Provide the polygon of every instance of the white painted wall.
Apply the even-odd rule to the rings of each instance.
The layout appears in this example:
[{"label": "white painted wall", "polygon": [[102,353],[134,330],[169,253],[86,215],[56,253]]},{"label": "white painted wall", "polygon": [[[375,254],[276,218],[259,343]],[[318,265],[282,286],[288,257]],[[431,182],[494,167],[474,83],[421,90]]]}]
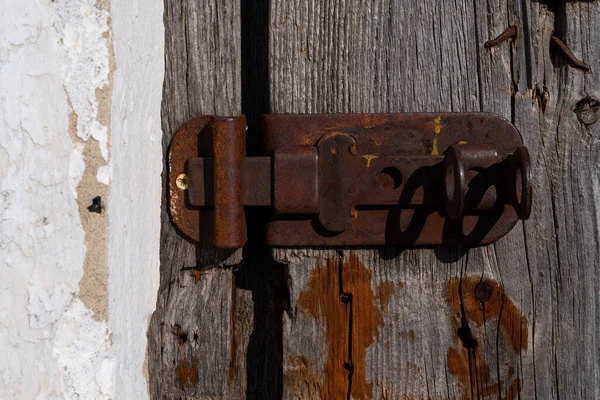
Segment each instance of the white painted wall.
[{"label": "white painted wall", "polygon": [[[80,398],[85,399],[147,399],[144,365],[148,319],[155,306],[159,275],[158,248],[159,232],[161,151],[160,110],[163,70],[162,0],[113,0],[109,10],[104,0],[0,0],[0,399]],[[103,161],[95,173],[99,182],[110,185],[110,197],[105,204],[109,227],[108,275],[109,319],[100,321],[80,298],[80,282],[84,274],[86,235],[94,234],[84,229],[78,195],[83,189],[80,183],[86,167],[84,148],[90,143],[98,143]],[[114,45],[115,66],[110,125],[101,123],[98,90],[110,86],[111,40]]]},{"label": "white painted wall", "polygon": [[161,185],[160,175],[162,171],[161,116],[160,110],[164,70],[164,59],[163,0],[112,0],[112,15],[116,68],[112,112],[112,134],[111,138],[112,178],[109,207],[110,225],[109,247],[110,297],[110,319],[113,335],[115,356],[118,360],[118,368],[115,385],[117,399],[142,399],[147,397],[147,381],[140,371],[146,355],[146,334],[151,314],[155,308],[159,282],[159,248]]}]

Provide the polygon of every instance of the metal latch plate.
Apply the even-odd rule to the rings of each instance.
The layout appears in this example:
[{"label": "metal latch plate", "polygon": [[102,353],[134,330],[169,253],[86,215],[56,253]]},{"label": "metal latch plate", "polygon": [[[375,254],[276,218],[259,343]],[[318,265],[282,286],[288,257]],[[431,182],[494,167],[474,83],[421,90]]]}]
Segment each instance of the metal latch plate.
[{"label": "metal latch plate", "polygon": [[245,117],[201,116],[187,123],[174,137],[169,152],[169,174],[170,210],[173,221],[189,239],[222,247],[241,247],[246,240],[244,206],[272,207],[272,216],[266,223],[266,243],[273,246],[420,245],[457,244],[470,246],[493,242],[507,233],[520,218],[527,218],[531,204],[531,186],[529,176],[529,158],[519,133],[513,125],[497,115],[478,113],[455,113],[421,114],[397,114],[264,115],[264,157],[245,157]]},{"label": "metal latch plate", "polygon": [[[512,124],[497,115],[477,113],[443,113],[439,114],[342,114],[320,115],[264,115],[266,154],[314,148],[319,148],[319,160],[329,152],[347,152],[349,156],[342,164],[329,161],[320,173],[319,187],[321,210],[329,205],[328,212],[335,211],[341,217],[345,212],[352,221],[345,229],[337,232],[324,228],[318,215],[278,215],[267,223],[266,243],[277,246],[398,245],[427,245],[450,244],[475,245],[490,243],[505,235],[519,219],[514,207],[499,197],[510,190],[514,177],[498,166],[498,161],[502,162],[502,155],[510,155],[523,145],[521,135]],[[471,149],[489,150],[498,157],[493,160],[482,159],[483,165],[474,165],[464,173],[473,190],[465,193],[468,212],[456,219],[447,217],[444,207],[444,175],[443,166],[444,154],[452,144]],[[347,135],[356,141],[348,147],[338,146],[339,140],[329,149],[318,146],[325,136],[334,134]],[[303,174],[302,170],[290,170],[286,180],[294,183],[296,174]],[[298,194],[306,192],[306,188],[299,184],[295,189]]]}]

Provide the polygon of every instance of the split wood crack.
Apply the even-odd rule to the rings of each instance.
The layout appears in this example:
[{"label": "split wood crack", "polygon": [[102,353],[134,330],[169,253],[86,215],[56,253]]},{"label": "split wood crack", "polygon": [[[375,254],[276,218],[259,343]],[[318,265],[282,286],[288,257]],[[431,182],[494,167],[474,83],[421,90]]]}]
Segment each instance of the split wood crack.
[{"label": "split wood crack", "polygon": [[350,400],[352,395],[352,380],[354,369],[354,365],[352,359],[352,343],[353,321],[353,293],[344,291],[343,272],[343,251],[339,250],[338,252],[338,279],[340,300],[346,308],[347,313],[346,314],[348,318],[347,325],[348,333],[347,338],[347,356],[343,363],[344,373],[348,378],[347,400]]}]

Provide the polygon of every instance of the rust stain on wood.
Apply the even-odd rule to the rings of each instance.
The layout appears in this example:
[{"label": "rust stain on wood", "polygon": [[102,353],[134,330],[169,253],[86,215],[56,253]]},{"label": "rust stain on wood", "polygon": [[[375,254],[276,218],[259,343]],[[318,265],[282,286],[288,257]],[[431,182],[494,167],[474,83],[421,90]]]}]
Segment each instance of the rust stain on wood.
[{"label": "rust stain on wood", "polygon": [[179,362],[176,368],[176,373],[178,381],[182,384],[189,387],[193,387],[197,385],[199,381],[198,365],[198,361],[195,357],[192,362],[188,361],[187,359],[179,361]]},{"label": "rust stain on wood", "polygon": [[[492,279],[471,276],[451,279],[448,285],[448,299],[453,313],[451,325],[457,333],[458,342],[463,345],[458,348],[450,347],[447,354],[447,365],[449,372],[460,381],[463,391],[463,398],[468,399],[475,395],[479,398],[498,398],[509,400],[516,399],[523,384],[515,373],[521,353],[527,351],[528,341],[528,320],[510,298],[505,294],[501,285]],[[482,352],[480,341],[474,332],[484,328],[486,324],[491,324],[501,330],[497,340],[505,344],[499,343],[498,348],[504,348],[514,353],[515,357],[509,357],[516,365],[498,365],[500,372],[492,374],[489,365]]]},{"label": "rust stain on wood", "polygon": [[207,273],[207,271],[201,270],[197,268],[193,268],[191,271],[191,276],[195,277],[194,278],[194,283],[197,284],[201,278],[201,277]]},{"label": "rust stain on wood", "polygon": [[[305,375],[301,377],[305,382],[317,381],[321,399],[336,399],[347,398],[350,387],[352,399],[372,399],[373,384],[366,380],[366,350],[376,339],[380,328],[383,324],[383,308],[387,306],[394,287],[393,283],[382,284],[376,294],[371,287],[371,273],[353,252],[349,258],[340,264],[338,259],[328,259],[311,272],[307,291],[301,294],[298,304],[302,311],[322,320],[326,328],[328,351],[323,377]],[[342,301],[343,294],[351,294],[351,299],[347,304]]]}]

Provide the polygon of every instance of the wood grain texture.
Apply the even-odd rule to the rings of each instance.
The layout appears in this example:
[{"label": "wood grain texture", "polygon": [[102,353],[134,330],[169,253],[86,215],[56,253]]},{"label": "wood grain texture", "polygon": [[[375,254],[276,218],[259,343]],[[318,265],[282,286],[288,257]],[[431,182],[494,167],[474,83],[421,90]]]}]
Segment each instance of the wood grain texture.
[{"label": "wood grain texture", "polygon": [[[244,398],[245,363],[240,362],[239,353],[244,355],[249,333],[244,325],[235,324],[236,318],[251,319],[247,311],[252,309],[248,294],[235,290],[233,270],[222,266],[241,262],[241,252],[219,252],[207,247],[198,247],[186,241],[175,230],[169,219],[165,194],[162,209],[161,250],[161,281],[156,309],[149,327],[148,365],[151,397],[157,399],[227,399]],[[185,1],[165,0],[165,76],[162,113],[163,147],[166,151],[172,136],[183,123],[198,114],[239,115],[241,111],[241,63],[240,14],[239,1]]]},{"label": "wood grain texture", "polygon": [[[599,398],[600,352],[597,336],[600,314],[599,300],[600,168],[598,115],[600,56],[600,5],[596,2],[499,0],[442,2],[434,0],[411,1],[389,0],[271,0],[270,35],[270,112],[278,113],[357,112],[490,111],[510,119],[522,132],[534,165],[534,211],[530,220],[517,226],[509,235],[493,245],[475,249],[445,248],[432,249],[274,250],[274,258],[286,263],[289,304],[283,320],[283,397],[287,399],[420,399],[496,398],[589,399]],[[587,74],[571,67],[550,49],[550,36],[554,30],[593,71]],[[482,45],[511,25],[517,25],[518,36],[487,51]],[[345,291],[353,295],[348,305],[341,300]]]}]

